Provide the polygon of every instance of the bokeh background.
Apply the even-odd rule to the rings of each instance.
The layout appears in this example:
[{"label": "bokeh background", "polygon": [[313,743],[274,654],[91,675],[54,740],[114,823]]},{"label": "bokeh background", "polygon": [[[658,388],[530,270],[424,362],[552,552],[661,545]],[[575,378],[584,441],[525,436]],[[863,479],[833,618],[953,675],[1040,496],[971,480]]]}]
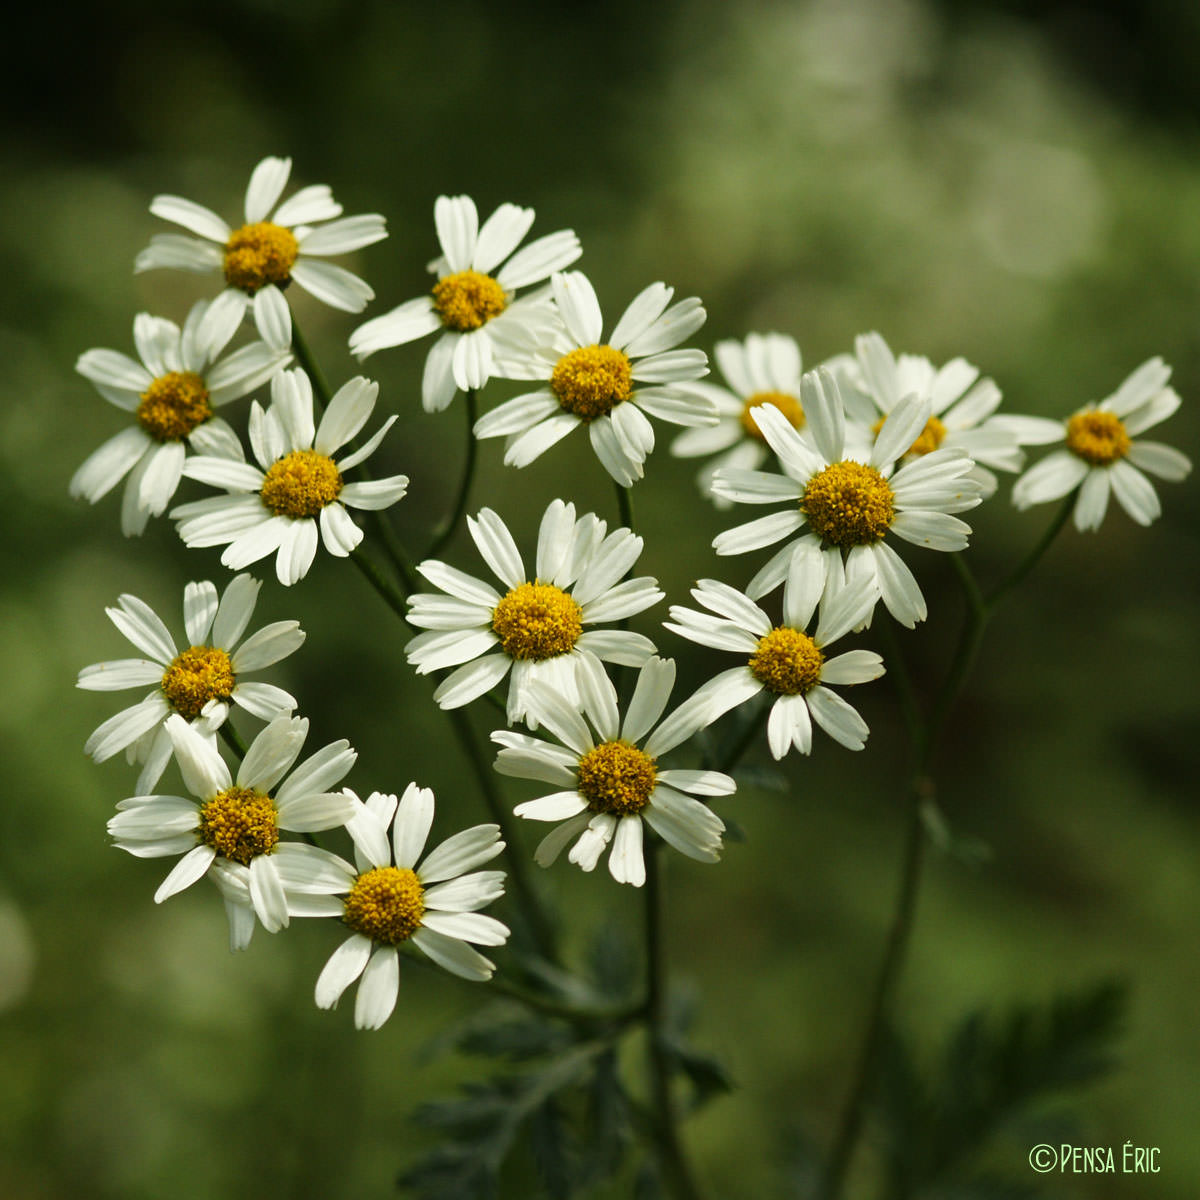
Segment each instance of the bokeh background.
[{"label": "bokeh background", "polygon": [[[710,316],[699,344],[757,329],[794,333],[812,364],[877,328],[897,350],[969,358],[999,382],[1012,410],[1058,415],[1106,394],[1151,353],[1170,361],[1185,406],[1160,435],[1196,457],[1200,384],[1200,14],[1164,0],[1108,5],[910,0],[575,5],[234,0],[163,6],[117,0],[60,17],[45,9],[6,65],[0,135],[0,493],[3,497],[0,724],[5,779],[0,812],[0,1194],[15,1200],[384,1196],[429,1138],[406,1115],[476,1069],[428,1045],[479,1001],[471,989],[410,969],[395,1018],[377,1035],[355,1034],[350,1012],[318,1013],[310,991],[337,931],[313,921],[230,957],[222,913],[202,886],[158,909],[150,899],[164,868],[112,851],[103,824],[134,778],[121,760],[95,767],[80,749],[116,699],[73,689],[79,666],[126,653],[102,608],[125,590],[174,615],[187,579],[225,576],[216,551],[185,553],[165,521],[134,542],[120,538],[113,499],[90,509],[67,499],[69,474],[120,421],[71,367],[89,346],[131,349],[131,318],[140,309],[180,318],[209,283],[167,271],[133,277],[132,257],[161,225],[146,210],[151,195],[169,190],[234,214],[251,167],[265,154],[292,155],[297,183],[329,182],[348,211],[386,213],[392,236],[356,258],[384,310],[424,289],[436,194],[470,192],[485,213],[505,199],[537,207],[537,231],[573,226],[609,317],[651,279],[703,297]],[[994,624],[937,764],[943,805],[954,830],[991,846],[985,863],[934,856],[900,998],[903,1027],[930,1054],[965,1010],[1010,999],[1036,1001],[1113,976],[1132,988],[1118,1071],[1072,1101],[1084,1144],[1161,1146],[1159,1176],[1043,1178],[1049,1196],[1192,1198],[1200,1191],[1200,956],[1200,826],[1196,807],[1197,489],[1162,485],[1164,519],[1145,531],[1114,509],[1097,537],[1068,532]],[[704,996],[696,1038],[725,1059],[739,1088],[689,1125],[689,1144],[719,1197],[795,1195],[795,1146],[829,1139],[886,924],[900,852],[905,743],[884,681],[858,692],[873,734],[866,753],[851,756],[824,739],[779,781],[753,773],[728,809],[747,833],[718,869],[671,862],[671,936],[677,972]],[[401,630],[350,567],[322,558],[301,588],[264,587],[263,619],[300,618],[310,639],[282,674],[313,723],[313,745],[347,735],[360,751],[354,786],[398,790],[412,777],[436,788],[443,831],[483,817],[426,684],[404,666]],[[382,353],[368,365],[400,421],[381,457],[414,481],[395,516],[414,551],[450,501],[462,452],[462,410],[426,417],[418,407],[423,346]],[[689,580],[716,572],[739,584],[752,566],[713,560],[707,542],[727,521],[701,500],[663,438],[636,496],[647,569],[681,602]],[[473,502],[496,507],[530,546],[540,510],[556,494],[615,517],[609,481],[576,443],[517,475],[485,444]],[[638,897],[562,866],[541,879],[575,947],[604,920],[638,931]],[[934,687],[956,634],[962,606],[943,563],[911,554],[931,606],[927,627],[906,640],[922,687]],[[978,513],[971,562],[992,581],[1038,536],[1050,510],[1017,515],[1002,496]],[[297,294],[295,312],[335,382],[355,372],[344,341],[354,322]],[[999,1140],[992,1163],[1026,1184],[1029,1140]],[[724,665],[659,631],[662,650],[688,657],[688,681]],[[536,1195],[536,1179],[516,1163],[510,1195]],[[470,571],[478,562],[462,537],[449,555]],[[627,1174],[602,1195],[630,1195]]]}]

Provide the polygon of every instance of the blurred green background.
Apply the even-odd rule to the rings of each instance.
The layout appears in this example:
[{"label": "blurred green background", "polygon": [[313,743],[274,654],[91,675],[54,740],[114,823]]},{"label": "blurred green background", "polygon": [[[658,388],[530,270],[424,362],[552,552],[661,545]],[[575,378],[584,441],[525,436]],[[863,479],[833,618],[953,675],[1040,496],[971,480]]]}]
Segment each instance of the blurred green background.
[{"label": "blurred green background", "polygon": [[[1196,457],[1200,376],[1200,151],[1197,10],[1159,0],[1093,13],[1084,5],[869,0],[542,6],[249,0],[163,6],[117,3],[39,17],[6,71],[0,194],[0,457],[5,529],[0,607],[0,722],[6,778],[0,813],[0,1194],[8,1198],[381,1197],[428,1139],[406,1120],[412,1107],[471,1075],[473,1064],[422,1050],[480,996],[431,972],[406,970],[397,1013],[381,1034],[356,1034],[349,1009],[318,1013],[310,993],[337,931],[310,921],[231,958],[216,897],[200,886],[158,909],[150,900],[164,868],[109,848],[103,824],[134,779],[122,760],[95,767],[80,747],[118,699],[73,689],[80,666],[127,653],[102,608],[130,590],[175,622],[187,579],[226,576],[215,551],[185,553],[165,521],[134,542],[121,539],[113,497],[91,509],[67,499],[69,475],[120,420],[71,367],[93,345],[132,351],[131,318],[142,309],[179,319],[211,281],[163,271],[133,278],[132,257],[162,225],[146,211],[152,194],[172,191],[233,215],[252,166],[265,154],[292,155],[296,183],[329,182],[348,212],[384,212],[392,236],[356,257],[383,311],[425,288],[436,194],[470,192],[485,213],[505,199],[537,207],[535,232],[574,227],[610,324],[633,293],[656,278],[704,298],[710,317],[699,344],[757,329],[792,332],[812,364],[877,328],[896,350],[970,359],[998,381],[1012,410],[1058,415],[1106,394],[1152,353],[1172,363],[1184,406],[1160,436]],[[993,858],[977,868],[934,857],[900,998],[903,1025],[930,1051],[965,1009],[1010,999],[1040,1000],[1108,975],[1129,981],[1133,1001],[1119,1071],[1076,1101],[1084,1144],[1161,1146],[1161,1175],[1041,1179],[1050,1196],[1189,1199],[1200,1193],[1200,956],[1200,827],[1196,811],[1197,489],[1162,484],[1163,520],[1143,531],[1113,507],[1098,537],[1067,533],[994,625],[937,764],[942,803],[955,830],[990,842]],[[705,996],[697,1040],[725,1058],[740,1088],[690,1124],[687,1139],[718,1197],[793,1195],[788,1163],[801,1135],[826,1143],[850,1069],[900,858],[904,742],[886,681],[857,693],[873,737],[861,756],[819,738],[810,762],[788,760],[785,789],[750,784],[722,809],[747,831],[718,869],[672,860],[670,933],[677,971]],[[261,618],[299,617],[310,638],[281,674],[313,722],[312,747],[345,735],[361,750],[352,785],[398,791],[413,777],[437,790],[441,832],[482,819],[481,805],[389,613],[349,567],[322,557],[302,587],[264,587]],[[461,406],[435,418],[418,407],[424,344],[382,353],[367,364],[400,420],[379,458],[413,478],[396,520],[415,551],[452,496],[463,444]],[[707,544],[726,521],[694,493],[691,465],[669,459],[665,434],[635,497],[648,571],[680,602],[691,579],[716,573],[740,585],[758,562],[714,561]],[[531,548],[538,514],[555,494],[615,518],[611,488],[577,436],[523,474],[502,468],[497,444],[484,444],[473,504],[494,506]],[[639,928],[638,896],[562,865],[539,877],[575,946],[604,919]],[[931,619],[906,641],[923,687],[936,686],[962,613],[946,563],[913,552]],[[971,563],[992,581],[1038,536],[1051,510],[1016,515],[1003,494],[976,514]],[[354,321],[295,294],[296,315],[336,384],[356,371],[344,345]],[[658,631],[660,650],[687,658],[686,682],[729,664]],[[1013,1137],[994,1153],[995,1166],[1029,1184],[1028,1142]],[[448,556],[471,572],[480,564],[461,537]],[[534,1194],[518,1162],[510,1195]],[[666,606],[634,624],[653,633]],[[602,1195],[630,1195],[627,1175]]]}]

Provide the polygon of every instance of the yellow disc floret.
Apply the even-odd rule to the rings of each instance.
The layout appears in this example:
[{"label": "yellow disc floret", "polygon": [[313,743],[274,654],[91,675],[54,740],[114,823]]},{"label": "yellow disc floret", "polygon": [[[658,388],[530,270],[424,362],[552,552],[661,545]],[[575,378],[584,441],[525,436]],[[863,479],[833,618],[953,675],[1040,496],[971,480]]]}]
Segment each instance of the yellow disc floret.
[{"label": "yellow disc floret", "polygon": [[[905,453],[910,456],[922,456],[937,450],[945,439],[947,432],[945,424],[936,416],[931,416],[927,421],[925,427]],[[872,425],[872,431],[878,436],[887,418],[882,417]]]},{"label": "yellow disc floret", "polygon": [[1092,410],[1079,413],[1068,419],[1066,445],[1071,452],[1091,465],[1106,466],[1125,456],[1131,447],[1131,440],[1121,420],[1111,412],[1100,410]]},{"label": "yellow disc floret", "polygon": [[493,611],[492,628],[499,638],[502,649],[512,658],[524,660],[542,660],[569,653],[582,633],[582,610],[574,598],[556,586],[535,581],[512,589],[502,598]]},{"label": "yellow disc floret", "polygon": [[267,284],[286,286],[291,280],[291,270],[299,254],[299,245],[293,233],[288,229],[270,222],[259,222],[243,226],[232,233],[226,244],[224,259],[224,275],[227,283],[252,294]]},{"label": "yellow disc floret", "polygon": [[745,399],[740,418],[743,428],[750,437],[760,441],[766,440],[751,414],[751,410],[767,403],[779,409],[793,427],[798,429],[803,427],[806,421],[802,406],[798,398],[791,394],[775,391],[755,392]]},{"label": "yellow disc floret", "polygon": [[424,890],[414,871],[408,868],[378,867],[359,875],[345,899],[343,919],[347,926],[377,942],[395,946],[408,939],[421,925],[424,910]]},{"label": "yellow disc floret", "polygon": [[229,655],[222,649],[204,646],[191,646],[176,657],[164,673],[161,686],[165,697],[175,710],[189,720],[197,718],[209,700],[229,700],[236,681]]},{"label": "yellow disc floret", "polygon": [[622,816],[640,813],[647,806],[657,780],[656,760],[625,741],[612,741],[600,744],[585,754],[578,763],[578,784],[580,793],[586,798],[591,812]]},{"label": "yellow disc floret", "polygon": [[262,502],[272,513],[299,519],[317,517],[322,509],[337,499],[343,487],[342,476],[331,458],[313,450],[297,450],[275,462],[267,471],[260,492]]},{"label": "yellow disc floret", "polygon": [[502,286],[491,276],[472,270],[467,270],[448,275],[438,280],[433,289],[434,304],[444,326],[452,331],[465,332],[474,331],[502,313],[507,306],[508,299]]},{"label": "yellow disc floret", "polygon": [[614,407],[630,398],[633,392],[631,363],[626,354],[604,343],[576,349],[559,359],[551,375],[550,387],[563,409],[578,416],[586,422],[610,412]]},{"label": "yellow disc floret", "polygon": [[255,858],[270,852],[278,840],[277,812],[270,796],[252,789],[234,786],[219,793],[201,806],[197,834],[200,842],[211,847],[227,859],[247,866]]},{"label": "yellow disc floret", "polygon": [[894,517],[893,491],[886,480],[876,468],[845,459],[825,468],[810,479],[799,503],[813,531],[827,544],[845,548],[877,542],[883,538]]},{"label": "yellow disc floret", "polygon": [[779,694],[792,695],[808,693],[819,681],[824,658],[822,652],[807,634],[789,627],[777,627],[759,639],[758,645],[748,664],[752,674],[770,690]]},{"label": "yellow disc floret", "polygon": [[190,372],[170,372],[153,380],[142,396],[135,415],[139,424],[151,438],[159,442],[177,441],[186,437],[199,425],[210,418],[213,412],[210,402],[209,393],[201,376]]}]

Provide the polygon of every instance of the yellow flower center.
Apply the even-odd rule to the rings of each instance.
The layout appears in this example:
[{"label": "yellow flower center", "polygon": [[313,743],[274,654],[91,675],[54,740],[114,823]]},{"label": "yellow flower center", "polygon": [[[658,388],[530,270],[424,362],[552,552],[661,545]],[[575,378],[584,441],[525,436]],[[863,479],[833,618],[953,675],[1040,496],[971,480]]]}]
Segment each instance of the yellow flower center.
[{"label": "yellow flower center", "polygon": [[508,301],[502,286],[491,276],[470,269],[440,278],[432,290],[435,307],[445,327],[458,332],[468,332],[479,328],[502,313],[507,306]]},{"label": "yellow flower center", "polygon": [[622,816],[640,813],[647,805],[656,783],[656,760],[625,741],[610,741],[595,747],[581,758],[578,765],[578,790],[587,800],[591,811]]},{"label": "yellow flower center", "polygon": [[247,866],[255,858],[270,852],[278,840],[277,812],[270,797],[255,790],[234,786],[219,793],[201,806],[199,827],[197,832],[200,842],[211,847],[227,859]]},{"label": "yellow flower center", "polygon": [[269,283],[284,287],[291,281],[290,273],[299,253],[299,245],[291,230],[269,222],[259,222],[243,226],[232,233],[225,247],[224,274],[227,283],[252,294]]},{"label": "yellow flower center", "polygon": [[765,404],[770,404],[780,410],[794,428],[802,428],[806,420],[800,401],[794,395],[775,391],[765,391],[751,394],[745,401],[740,416],[741,424],[749,437],[765,442],[765,438],[751,415],[751,410]]},{"label": "yellow flower center", "polygon": [[199,425],[210,418],[213,412],[204,380],[195,372],[170,372],[153,380],[142,396],[136,412],[136,419],[149,436],[159,442],[177,441],[186,437]]},{"label": "yellow flower center", "polygon": [[191,646],[176,657],[164,673],[161,686],[165,697],[175,710],[189,720],[197,718],[208,701],[213,699],[228,700],[236,683],[236,678],[228,654],[222,649],[204,646]]},{"label": "yellow flower center", "polygon": [[819,681],[824,655],[811,638],[799,630],[784,626],[774,628],[771,632],[759,639],[758,645],[748,664],[753,675],[769,689],[779,694],[792,695],[808,693]]},{"label": "yellow flower center", "polygon": [[322,509],[338,498],[344,482],[332,458],[312,450],[298,450],[290,453],[273,464],[266,473],[260,492],[262,503],[274,514],[298,518],[310,518],[318,516]]},{"label": "yellow flower center", "polygon": [[424,890],[414,871],[408,868],[379,867],[359,875],[345,899],[343,920],[351,929],[378,942],[395,946],[408,939],[420,926],[425,909],[423,900]]},{"label": "yellow flower center", "polygon": [[582,615],[580,606],[571,596],[556,586],[535,581],[512,589],[500,600],[493,611],[492,628],[499,638],[503,651],[512,658],[524,660],[543,660],[567,653],[573,648],[582,632]]},{"label": "yellow flower center", "polygon": [[[946,436],[947,430],[943,422],[936,416],[930,416],[923,430],[904,454],[912,456],[922,456],[938,449]],[[872,432],[878,435],[886,421],[886,417],[882,417],[872,425]]]},{"label": "yellow flower center", "polygon": [[875,468],[845,459],[825,468],[810,479],[799,503],[811,527],[826,544],[845,548],[877,542],[883,538],[894,517],[893,493],[886,479]]},{"label": "yellow flower center", "polygon": [[1070,418],[1067,425],[1066,447],[1073,453],[1091,465],[1106,466],[1125,456],[1130,449],[1131,440],[1121,420],[1112,413],[1101,410],[1092,410],[1079,413]]},{"label": "yellow flower center", "polygon": [[606,344],[577,348],[559,359],[551,375],[550,387],[564,410],[579,416],[585,423],[610,412],[614,407],[630,398],[633,392],[631,363],[627,355]]}]

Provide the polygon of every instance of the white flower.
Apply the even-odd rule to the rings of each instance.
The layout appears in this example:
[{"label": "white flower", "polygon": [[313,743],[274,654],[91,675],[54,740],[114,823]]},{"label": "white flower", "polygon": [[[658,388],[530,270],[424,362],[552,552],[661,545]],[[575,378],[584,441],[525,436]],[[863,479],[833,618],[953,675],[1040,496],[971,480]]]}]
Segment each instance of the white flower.
[{"label": "white flower", "polygon": [[1140,365],[1107,399],[1079,410],[1066,421],[1043,421],[1043,443],[1065,441],[1065,448],[1054,451],[1026,472],[1015,484],[1012,499],[1019,509],[1061,498],[1078,488],[1073,520],[1080,531],[1098,529],[1106,514],[1110,491],[1135,523],[1148,526],[1162,513],[1156,491],[1144,472],[1175,483],[1188,476],[1192,463],[1183,453],[1162,443],[1138,439],[1137,435],[1169,418],[1181,404],[1178,394],[1167,384],[1172,371],[1157,356]]},{"label": "white flower", "polygon": [[342,826],[355,814],[356,801],[345,793],[328,791],[351,769],[357,755],[344,740],[332,743],[305,760],[284,780],[300,753],[308,731],[308,720],[283,716],[270,723],[251,744],[234,778],[215,747],[176,713],[165,724],[186,786],[194,798],[170,795],[138,795],[122,801],[107,827],[117,846],[139,857],[182,856],[155,893],[156,904],[184,889],[212,871],[226,901],[235,949],[249,943],[255,914],[269,933],[289,925],[288,873],[304,876],[303,863],[311,858],[318,868],[324,856],[314,846],[278,840],[280,832],[316,832]]},{"label": "white flower", "polygon": [[281,661],[298,649],[306,637],[296,621],[275,621],[242,640],[255,609],[260,583],[245,573],[232,579],[218,602],[217,588],[210,581],[190,582],[184,590],[183,614],[188,646],[181,653],[165,624],[141,599],[125,593],[106,613],[121,633],[147,657],[99,662],[79,671],[78,687],[89,690],[112,691],[151,685],[153,689],[138,703],[109,718],[93,732],[84,749],[99,763],[126,749],[133,761],[145,763],[135,788],[141,794],[156,786],[171,756],[171,741],[165,725],[172,713],[179,714],[210,738],[228,717],[231,702],[266,722],[295,710],[297,702],[288,692],[271,684],[247,680],[245,676]]},{"label": "white flower", "polygon": [[795,558],[784,586],[782,625],[774,625],[766,613],[743,593],[715,580],[702,580],[691,594],[709,613],[672,605],[667,628],[696,643],[741,654],[746,664],[720,673],[697,691],[693,702],[706,705],[709,722],[766,690],[775,696],[766,728],[772,757],[780,760],[793,745],[800,753],[810,753],[813,720],[836,741],[851,750],[862,750],[869,732],[860,714],[829,687],[872,681],[885,672],[879,654],[857,649],[826,659],[828,646],[861,623],[875,604],[874,590],[866,579],[847,587],[822,608],[818,625],[812,636],[805,632],[820,599],[823,584],[819,573],[808,570],[803,558]]},{"label": "white flower", "polygon": [[1040,421],[1013,414],[995,415],[1003,397],[992,378],[979,379],[979,369],[959,356],[936,369],[927,357],[904,354],[897,359],[879,333],[872,333],[856,338],[858,389],[843,390],[848,420],[847,438],[864,454],[868,454],[885,418],[905,396],[914,395],[930,400],[930,414],[924,427],[900,460],[907,463],[940,448],[959,448],[977,463],[971,476],[981,482],[983,499],[995,493],[997,481],[992,471],[1019,472],[1025,459],[1020,445],[1039,439]]},{"label": "white flower", "polygon": [[221,561],[232,569],[240,569],[271,554],[276,554],[276,575],[285,586],[304,578],[315,557],[319,531],[327,552],[339,557],[348,556],[364,536],[345,508],[383,509],[405,496],[408,480],[403,474],[366,482],[345,482],[342,474],[365,460],[376,449],[396,418],[392,415],[360,449],[339,458],[332,457],[358,433],[374,410],[379,385],[360,376],[349,381],[334,395],[318,426],[314,423],[312,386],[304,371],[279,371],[272,380],[272,404],[265,412],[255,401],[251,409],[249,436],[259,468],[242,461],[202,456],[190,458],[183,469],[186,476],[227,490],[229,494],[180,505],[170,512],[186,545],[194,548],[228,544]]},{"label": "white flower", "polygon": [[734,780],[716,771],[660,768],[657,760],[711,722],[704,704],[687,703],[660,722],[675,679],[675,661],[653,657],[643,666],[623,720],[619,714],[615,689],[603,673],[587,674],[582,687],[583,715],[563,695],[539,683],[530,688],[532,711],[562,745],[513,731],[494,731],[491,738],[501,746],[495,765],[498,773],[559,785],[562,790],[516,806],[516,816],[560,824],[538,846],[534,859],[544,867],[553,863],[566,844],[577,837],[568,860],[591,872],[610,843],[609,870],[616,881],[641,886],[644,882],[643,821],[682,854],[702,862],[718,862],[724,824],[718,816],[693,796],[723,796],[735,792]]},{"label": "white flower", "polygon": [[597,457],[616,483],[626,487],[643,476],[643,463],[655,445],[655,434],[646,414],[683,426],[715,425],[719,417],[711,400],[685,385],[707,374],[707,356],[699,349],[671,349],[701,327],[707,316],[698,298],[688,298],[669,307],[674,291],[660,282],[650,285],[630,303],[606,343],[601,343],[603,319],[593,286],[581,272],[555,275],[551,284],[563,324],[547,328],[546,338],[528,346],[523,362],[511,364],[510,377],[541,381],[541,387],[498,406],[475,423],[477,438],[508,437],[504,463],[524,468],[577,427],[586,425]]},{"label": "white flower", "polygon": [[232,428],[213,411],[255,390],[290,360],[291,354],[256,340],[220,361],[220,355],[240,324],[240,316],[202,301],[193,306],[182,329],[170,321],[143,313],[134,318],[133,335],[141,362],[112,349],[92,349],[80,356],[75,369],[91,381],[106,401],[132,415],[134,423],[100,446],[74,474],[69,493],[95,503],[127,476],[121,512],[122,531],[128,536],[142,534],[149,517],[161,515],[176,491],[188,449],[201,454],[241,457],[241,447]]},{"label": "white flower", "polygon": [[443,709],[459,708],[490,690],[511,673],[507,706],[509,722],[527,719],[529,687],[537,680],[552,685],[578,707],[580,672],[593,668],[602,672],[597,660],[638,667],[655,651],[653,643],[642,635],[617,629],[590,629],[586,627],[625,619],[664,598],[653,577],[624,578],[640,556],[644,541],[624,527],[607,534],[607,524],[590,513],[577,520],[574,505],[556,499],[547,508],[540,525],[534,575],[528,574],[512,535],[500,517],[488,508],[468,520],[468,530],[481,556],[506,588],[503,595],[487,583],[434,559],[421,563],[416,570],[446,595],[421,593],[410,596],[410,623],[427,630],[407,643],[407,658],[420,675],[450,667],[456,668],[438,687],[433,697]]},{"label": "white flower", "polygon": [[765,403],[774,404],[798,430],[804,427],[804,415],[800,401],[801,355],[795,339],[779,333],[751,333],[742,341],[730,339],[715,343],[714,356],[728,386],[724,387],[701,381],[688,386],[711,401],[719,417],[718,424],[684,431],[674,439],[669,450],[675,457],[698,457],[717,454],[696,477],[702,493],[711,497],[719,508],[728,508],[731,502],[711,495],[712,475],[720,468],[760,469],[771,453],[764,437],[749,415],[751,409]]},{"label": "white flower", "polygon": [[434,815],[434,793],[409,784],[398,805],[396,796],[373,793],[364,805],[354,797],[356,813],[347,826],[353,840],[357,869],[334,855],[326,855],[320,871],[305,870],[304,888],[311,893],[305,915],[338,916],[352,932],[328,960],[317,981],[314,997],[319,1008],[334,1008],[346,988],[361,976],[355,1004],[355,1023],[360,1030],[381,1028],[393,1011],[399,991],[399,945],[409,940],[442,968],[469,981],[487,981],[494,972],[494,964],[469,945],[500,946],[507,941],[510,931],[501,921],[476,911],[503,895],[504,871],[475,871],[505,849],[496,824],[480,825],[451,836],[421,858]]},{"label": "white flower", "polygon": [[353,313],[361,312],[375,294],[360,277],[323,259],[360,249],[386,237],[385,219],[378,213],[341,218],[342,206],[334,201],[328,185],[305,186],[282,204],[278,203],[291,173],[291,158],[266,157],[254,169],[245,194],[244,224],[235,230],[212,210],[176,195],[157,195],[149,211],[198,235],[158,234],[136,259],[135,272],[167,267],[198,272],[222,272],[227,286],[213,305],[240,318],[248,307],[263,338],[274,347],[287,348],[291,343],[291,313],[282,291],[293,281],[316,298],[333,307]]},{"label": "white flower", "polygon": [[848,447],[842,403],[836,378],[824,368],[802,377],[802,402],[815,450],[773,405],[754,409],[752,415],[779,458],[784,474],[727,469],[714,476],[713,491],[735,502],[761,504],[790,501],[792,507],[719,534],[713,544],[719,555],[743,554],[786,538],[807,524],[809,531],[783,547],[749,583],[746,594],[757,599],[782,583],[797,556],[820,578],[825,599],[830,601],[845,584],[868,579],[893,617],[908,628],[927,616],[926,604],[912,573],[884,538],[889,534],[936,550],[955,551],[965,548],[970,527],[949,514],[974,508],[980,501],[981,484],[968,477],[974,462],[960,450],[941,448],[891,473],[928,421],[931,401],[910,394],[889,413],[870,451],[859,460]]},{"label": "white flower", "polygon": [[534,219],[534,210],[503,203],[480,228],[474,200],[466,196],[440,196],[435,203],[434,218],[442,253],[429,267],[439,278],[431,291],[363,324],[350,338],[350,349],[358,358],[441,331],[426,360],[422,391],[423,407],[430,412],[446,409],[458,389],[480,389],[495,375],[505,375],[496,362],[511,353],[514,339],[555,318],[543,290],[516,300],[517,290],[541,283],[580,257],[581,248],[574,231],[566,230],[543,236],[517,252]]}]

